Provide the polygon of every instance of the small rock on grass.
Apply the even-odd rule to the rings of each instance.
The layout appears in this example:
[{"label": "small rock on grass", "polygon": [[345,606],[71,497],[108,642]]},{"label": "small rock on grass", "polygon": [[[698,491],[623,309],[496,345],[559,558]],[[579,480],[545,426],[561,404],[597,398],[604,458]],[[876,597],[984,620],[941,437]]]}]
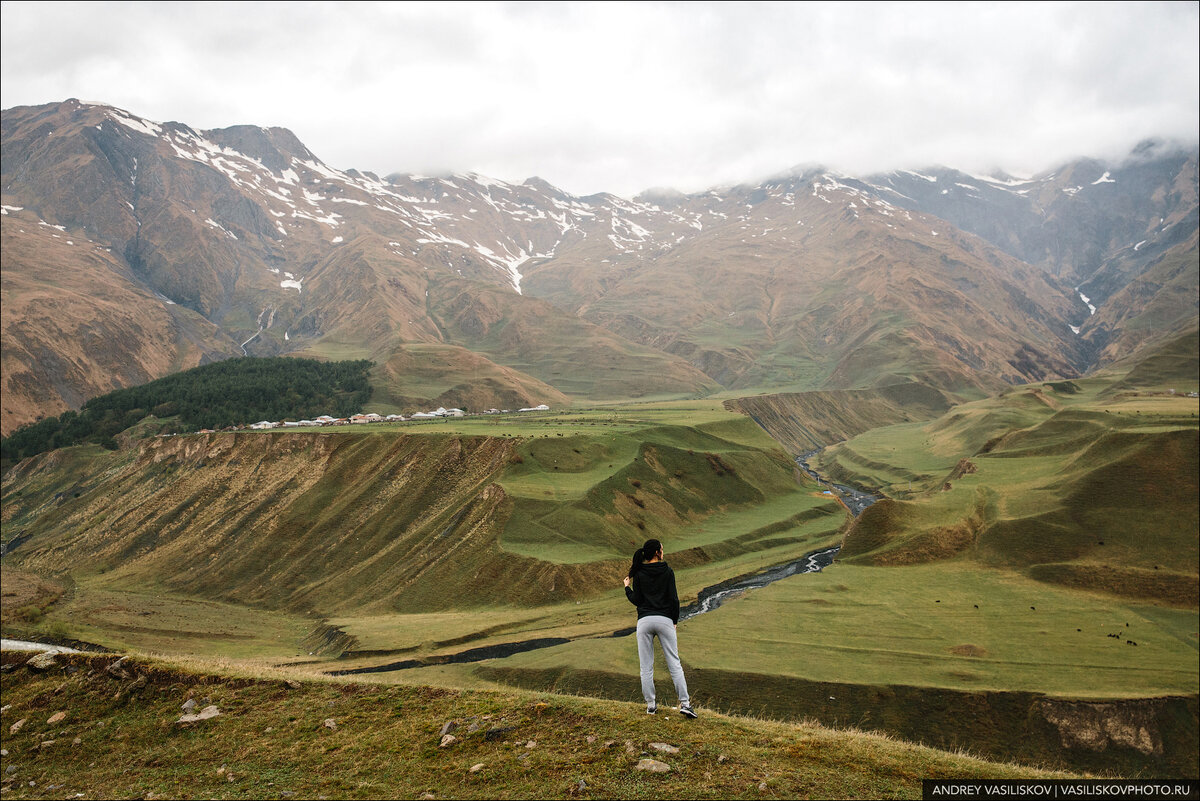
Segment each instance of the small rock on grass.
[{"label": "small rock on grass", "polygon": [[125,663],[128,658],[127,656],[123,656],[105,668],[105,672],[114,678],[121,679],[126,679],[130,678],[130,674],[125,669]]},{"label": "small rock on grass", "polygon": [[669,765],[660,761],[648,758],[643,758],[637,764],[634,769],[638,770],[659,773],[669,772],[671,768]]},{"label": "small rock on grass", "polygon": [[458,723],[454,721],[446,721],[440,729],[439,736],[442,737],[451,733],[458,728]]},{"label": "small rock on grass", "polygon": [[47,720],[47,724],[49,725],[58,723],[62,721],[67,717],[67,713],[64,711],[59,711],[54,714]]},{"label": "small rock on grass", "polygon": [[446,734],[442,736],[442,737],[438,747],[441,748],[445,748],[451,745],[457,741],[457,738],[450,734]]},{"label": "small rock on grass", "polygon": [[337,724],[334,718],[328,718],[323,721],[323,726],[332,730],[337,730]]},{"label": "small rock on grass", "polygon": [[17,733],[25,724],[28,720],[26,718],[22,718],[10,726],[9,731],[10,735]]},{"label": "small rock on grass", "polygon": [[202,709],[201,712],[194,714],[183,714],[176,722],[180,724],[192,723],[207,720],[219,716],[220,714],[219,708],[214,705],[209,705]]},{"label": "small rock on grass", "polygon": [[489,741],[493,741],[501,739],[510,732],[515,731],[516,726],[499,726],[490,728],[485,734],[485,739]]},{"label": "small rock on grass", "polygon": [[31,658],[25,663],[27,667],[33,670],[48,670],[58,665],[54,654],[50,652],[40,652]]},{"label": "small rock on grass", "polygon": [[653,749],[670,754],[678,754],[680,749],[678,747],[662,742],[653,742],[648,745]]},{"label": "small rock on grass", "polygon": [[485,768],[485,763],[477,763],[469,769],[469,773],[477,773],[481,771]]},{"label": "small rock on grass", "polygon": [[194,698],[188,698],[181,707],[184,713],[192,713],[197,706],[196,702]]}]

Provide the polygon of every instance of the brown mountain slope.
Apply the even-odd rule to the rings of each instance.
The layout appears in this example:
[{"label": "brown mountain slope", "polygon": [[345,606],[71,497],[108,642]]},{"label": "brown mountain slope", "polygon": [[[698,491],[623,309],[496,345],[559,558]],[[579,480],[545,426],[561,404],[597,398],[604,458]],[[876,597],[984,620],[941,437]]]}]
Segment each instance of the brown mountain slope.
[{"label": "brown mountain slope", "polygon": [[[3,112],[3,202],[106,247],[119,272],[150,297],[125,314],[198,314],[225,337],[207,353],[366,355],[385,362],[397,348],[441,344],[474,349],[496,364],[579,398],[708,393],[718,387],[743,391],[885,386],[914,380],[954,392],[980,393],[1010,382],[1077,374],[1093,365],[1095,350],[1112,346],[1111,358],[1142,345],[1144,336],[1121,339],[1124,328],[1156,327],[1190,287],[1185,276],[1144,274],[1164,292],[1145,320],[1141,266],[1194,235],[1195,180],[1166,162],[1106,179],[1084,161],[1025,188],[994,181],[985,186],[960,173],[896,175],[884,186],[814,170],[762,183],[687,196],[663,192],[630,201],[605,194],[576,198],[536,178],[515,185],[474,175],[380,177],[326,166],[287,129],[245,126],[203,132],[175,122],[155,123],[116,108],[70,101]],[[1059,245],[1101,250],[1063,255],[1062,263],[1094,265],[1114,296],[1128,284],[1127,301],[1114,302],[1109,323],[1092,318],[1073,288],[926,213],[938,203],[947,212],[959,209],[1010,252],[1021,252],[1023,237],[1046,237],[1030,204],[1053,210]],[[62,396],[88,397],[95,388],[56,367],[49,342],[28,349],[35,371],[63,384]],[[1147,210],[1127,208],[1140,196],[1153,197],[1162,230],[1122,245],[1125,237],[1145,229]],[[5,244],[5,268],[36,269],[36,240],[18,249]],[[1068,231],[1134,215],[1104,242]],[[21,309],[23,286],[9,282],[4,306]],[[1173,251],[1157,270],[1179,263]],[[4,335],[16,319],[5,314]]]},{"label": "brown mountain slope", "polygon": [[[536,370],[538,379],[518,376],[510,369],[493,372],[497,385],[488,406],[525,394],[517,385],[561,379],[587,393],[595,382],[587,378],[587,367],[598,361],[618,372],[625,361],[648,366],[633,392],[694,393],[712,388],[712,382],[677,357],[652,352],[542,304],[524,313],[517,267],[532,256],[550,254],[576,222],[596,215],[588,206],[539,181],[516,186],[469,176],[439,179],[406,177],[385,182],[375,176],[327,168],[288,131],[247,126],[200,132],[178,123],[153,123],[112,107],[71,102],[4,111],[4,204],[24,207],[50,224],[81,232],[109,252],[116,269],[148,298],[126,308],[126,315],[160,315],[183,306],[209,321],[224,334],[224,354],[272,355],[303,351],[331,355],[368,355],[382,363],[401,345],[464,339],[441,329],[429,311],[429,289],[448,282],[456,296],[507,289],[506,316],[522,318],[522,347],[492,347],[488,354],[509,368]],[[55,377],[75,406],[97,389],[35,355],[34,372]],[[17,248],[6,238],[4,271],[36,268],[37,239]],[[5,308],[23,308],[23,284],[8,282]],[[64,408],[26,400],[34,415]],[[601,385],[604,396],[629,394],[621,388]],[[5,314],[5,337],[17,318]],[[535,342],[546,343],[541,355],[533,352]]]},{"label": "brown mountain slope", "polygon": [[3,348],[0,354],[3,376],[0,429],[5,433],[41,417],[79,407],[88,397],[157,378],[168,373],[239,353],[237,345],[203,317],[182,307],[164,303],[129,273],[104,245],[87,239],[83,231],[60,230],[39,220],[33,212],[8,207],[0,225],[4,266],[0,283],[3,295]]},{"label": "brown mountain slope", "polygon": [[906,212],[825,173],[772,185],[694,198],[705,207],[702,229],[658,254],[627,253],[624,258],[605,261],[572,251],[532,269],[524,282],[531,294],[542,295],[639,342],[683,356],[729,388],[886,386],[914,377],[950,391],[993,388],[1004,382],[1076,374],[1087,361],[1067,322],[1073,301],[1068,291],[1040,272],[933,218]]}]

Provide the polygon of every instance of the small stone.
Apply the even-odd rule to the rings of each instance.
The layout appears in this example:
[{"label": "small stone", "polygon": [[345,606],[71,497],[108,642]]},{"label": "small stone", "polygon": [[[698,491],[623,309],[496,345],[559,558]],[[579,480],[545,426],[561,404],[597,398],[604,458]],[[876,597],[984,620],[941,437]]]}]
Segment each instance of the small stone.
[{"label": "small stone", "polygon": [[196,702],[194,698],[189,698],[181,707],[184,713],[192,713],[197,706]]},{"label": "small stone", "polygon": [[54,654],[50,652],[40,652],[28,660],[25,664],[29,669],[41,671],[50,669],[57,666],[57,661]]},{"label": "small stone", "polygon": [[531,740],[526,743],[524,747],[527,749],[534,749],[537,745],[536,741]]},{"label": "small stone", "polygon": [[124,656],[108,666],[105,670],[110,676],[120,679],[126,679],[130,678],[130,674],[125,669],[125,663],[128,657]]},{"label": "small stone", "polygon": [[523,761],[529,758],[530,753],[527,751],[521,753],[516,757],[518,761]]},{"label": "small stone", "polygon": [[328,718],[323,721],[323,726],[329,729],[336,731],[337,729],[337,724],[334,718]]},{"label": "small stone", "polygon": [[648,745],[653,749],[670,754],[678,754],[680,749],[679,748],[666,743],[658,742],[653,742]]},{"label": "small stone", "polygon": [[302,686],[300,682],[295,680],[289,679],[284,681],[284,686],[289,689],[296,690],[301,689]]},{"label": "small stone", "polygon": [[438,747],[443,748],[447,747],[451,745],[458,740],[457,738],[450,734],[447,734],[442,736],[441,740]]},{"label": "small stone", "polygon": [[16,771],[16,766],[12,764],[11,764],[6,768],[6,773],[11,775],[12,774]]},{"label": "small stone", "polygon": [[203,708],[200,713],[182,715],[176,722],[180,724],[192,723],[210,719],[220,715],[219,708],[214,705],[210,705]]},{"label": "small stone", "polygon": [[758,786],[759,792],[765,792],[767,789],[767,781],[761,781]]},{"label": "small stone", "polygon": [[458,723],[454,721],[448,721],[444,723],[439,732],[440,737],[451,733],[458,728]]},{"label": "small stone", "polygon": [[669,765],[660,761],[648,758],[643,758],[637,764],[634,769],[639,770],[657,773],[662,773],[669,772],[671,769]]},{"label": "small stone", "polygon": [[5,749],[0,749],[0,757],[7,757],[9,752]]},{"label": "small stone", "polygon": [[52,715],[47,721],[47,725],[55,724],[61,722],[66,718],[67,714],[65,711],[59,711]]},{"label": "small stone", "polygon": [[79,745],[82,743],[82,739],[79,737],[75,737],[72,741],[72,745],[75,746]]},{"label": "small stone", "polygon": [[11,704],[5,704],[7,705],[0,706],[0,714],[2,714],[7,711],[11,708]]},{"label": "small stone", "polygon": [[434,794],[427,792],[421,796],[421,801],[435,801],[436,797]]},{"label": "small stone", "polygon": [[52,739],[50,740],[43,741],[39,744],[39,748],[44,749],[54,745],[56,741]]},{"label": "small stone", "polygon": [[578,783],[576,787],[576,791],[582,793],[587,789],[587,784],[585,780],[581,778]]},{"label": "small stone", "polygon": [[485,763],[477,763],[469,769],[469,773],[477,773],[481,771],[485,768]]},{"label": "small stone", "polygon": [[26,718],[22,718],[10,726],[9,731],[10,735],[17,733],[25,724],[28,720]]},{"label": "small stone", "polygon": [[627,754],[633,754],[637,752],[631,740],[626,740],[624,743],[625,750]]},{"label": "small stone", "polygon": [[722,764],[730,758],[726,754],[721,754],[718,756],[717,763]]},{"label": "small stone", "polygon": [[609,740],[604,742],[603,747],[607,749],[608,748],[613,748],[616,744],[616,740]]},{"label": "small stone", "polygon": [[506,735],[516,729],[516,726],[500,726],[490,728],[485,734],[485,739],[489,741],[493,741],[501,739]]},{"label": "small stone", "polygon": [[274,731],[273,727],[269,726],[265,728],[264,733],[268,734]]},{"label": "small stone", "polygon": [[593,744],[596,742],[597,738],[595,735],[588,735],[586,739],[588,744]]},{"label": "small stone", "polygon": [[474,733],[480,730],[481,726],[480,726],[479,722],[472,722],[468,728],[467,731],[468,734]]}]

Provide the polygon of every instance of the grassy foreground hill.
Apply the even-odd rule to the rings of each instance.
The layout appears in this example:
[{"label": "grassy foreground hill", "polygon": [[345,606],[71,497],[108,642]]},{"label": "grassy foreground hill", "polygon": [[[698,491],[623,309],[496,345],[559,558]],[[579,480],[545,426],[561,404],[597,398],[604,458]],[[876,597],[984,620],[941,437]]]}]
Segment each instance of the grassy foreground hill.
[{"label": "grassy foreground hill", "polygon": [[[29,655],[6,650],[3,725],[18,728],[5,739],[5,797],[317,798],[435,797],[449,798],[919,798],[923,778],[1066,778],[1070,775],[987,761],[899,742],[879,735],[710,714],[695,722],[665,713],[650,718],[635,704],[511,690],[492,692],[295,680],[282,673],[254,675],[227,667],[216,674],[195,663],[184,668],[157,661],[90,655],[59,656],[57,666],[39,672],[22,667]],[[177,723],[189,698],[200,709],[216,706],[219,715],[196,723]],[[649,758],[669,766],[663,773],[640,770],[636,766]]]}]

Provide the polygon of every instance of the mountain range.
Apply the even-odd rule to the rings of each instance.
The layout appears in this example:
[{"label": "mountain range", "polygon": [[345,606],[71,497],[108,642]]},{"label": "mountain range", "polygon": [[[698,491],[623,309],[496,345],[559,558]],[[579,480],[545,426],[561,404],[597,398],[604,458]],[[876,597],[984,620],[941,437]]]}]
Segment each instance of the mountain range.
[{"label": "mountain range", "polygon": [[412,410],[424,404],[485,408],[626,398],[880,387],[914,381],[962,397],[977,397],[1007,384],[1076,376],[1188,331],[1198,321],[1197,146],[1146,142],[1118,164],[1083,158],[1034,177],[978,176],[943,167],[856,177],[819,167],[797,168],[764,181],[691,194],[656,189],[629,200],[608,194],[576,197],[534,177],[517,185],[471,173],[441,176],[387,175],[328,167],[289,130],[245,125],[204,131],[176,122],[156,123],[109,105],[69,101],[2,111],[2,432],[78,406],[89,397],[206,362],[246,354],[372,359],[376,410]]}]

